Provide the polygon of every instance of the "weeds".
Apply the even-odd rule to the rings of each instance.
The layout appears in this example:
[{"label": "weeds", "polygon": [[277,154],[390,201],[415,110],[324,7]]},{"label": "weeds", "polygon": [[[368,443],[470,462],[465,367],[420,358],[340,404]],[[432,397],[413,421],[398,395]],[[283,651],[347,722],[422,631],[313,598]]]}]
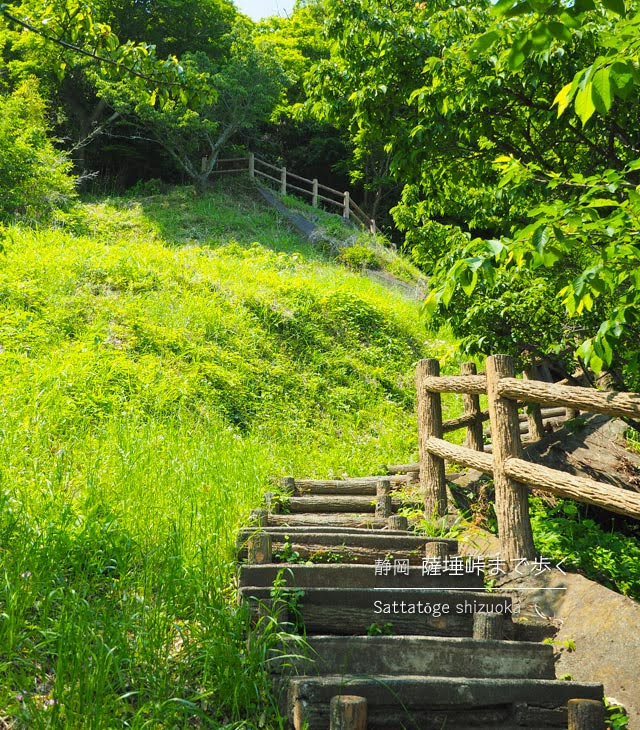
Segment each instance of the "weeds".
[{"label": "weeds", "polygon": [[430,347],[419,324],[418,305],[328,261],[288,230],[276,215],[240,193],[238,199],[216,192],[197,198],[184,188],[161,195],[103,200],[81,205],[57,228],[3,227],[0,278],[0,576],[0,706],[17,728],[29,728],[274,727],[281,723],[264,664],[271,639],[246,643],[249,615],[237,606],[231,584],[235,566],[234,533],[259,503],[271,477],[289,473],[326,477],[373,472],[381,457],[403,461],[415,450],[413,365],[422,354],[441,352],[447,343]]}]

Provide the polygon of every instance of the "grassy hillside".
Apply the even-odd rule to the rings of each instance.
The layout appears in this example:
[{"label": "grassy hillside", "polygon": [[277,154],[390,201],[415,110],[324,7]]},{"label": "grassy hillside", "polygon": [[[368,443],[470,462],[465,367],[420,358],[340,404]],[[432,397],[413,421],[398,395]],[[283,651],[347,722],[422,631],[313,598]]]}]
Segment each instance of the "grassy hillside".
[{"label": "grassy hillside", "polygon": [[81,728],[278,727],[262,666],[266,643],[248,648],[245,643],[246,616],[235,608],[231,589],[233,533],[273,479],[288,473],[322,476],[374,473],[381,463],[416,457],[413,378],[415,360],[427,354],[443,357],[450,349],[445,341],[426,342],[417,304],[329,260],[291,233],[276,215],[246,196],[232,196],[219,191],[197,199],[185,188],[163,195],[85,203],[59,227],[37,230],[3,228],[0,279],[0,612],[0,707],[14,728]]}]

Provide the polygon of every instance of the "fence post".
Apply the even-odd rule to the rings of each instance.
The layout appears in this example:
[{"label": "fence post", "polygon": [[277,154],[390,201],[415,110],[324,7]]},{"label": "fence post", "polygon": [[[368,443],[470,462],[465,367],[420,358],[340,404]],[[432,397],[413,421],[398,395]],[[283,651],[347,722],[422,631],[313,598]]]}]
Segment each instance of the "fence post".
[{"label": "fence post", "polygon": [[255,178],[255,157],[253,152],[249,152],[248,166],[250,180]]},{"label": "fence post", "polygon": [[370,233],[374,235],[375,235],[377,231],[376,224],[375,220],[371,219],[370,220]]},{"label": "fence post", "polygon": [[380,479],[376,485],[376,498],[375,513],[376,517],[387,518],[391,516],[392,512],[392,499],[390,493],[391,490],[390,479]]},{"label": "fence post", "polygon": [[348,221],[350,217],[350,195],[348,191],[344,191],[344,199],[343,218]]},{"label": "fence post", "polygon": [[399,530],[406,531],[408,528],[408,520],[406,516],[402,515],[390,515],[387,519],[387,525],[389,530]]},{"label": "fence post", "polygon": [[312,180],[312,207],[317,208],[318,206],[318,182],[317,178]]},{"label": "fence post", "polygon": [[250,537],[248,541],[248,564],[263,564],[272,562],[272,540],[270,534],[263,532],[258,532]]},{"label": "fence post", "polygon": [[[464,416],[474,416],[474,423],[467,427],[466,434],[466,447],[482,452],[484,447],[483,436],[483,429],[482,422],[480,418],[481,413],[479,396],[475,394],[463,394]],[[474,362],[464,362],[461,367],[461,375],[476,375],[478,371]]]},{"label": "fence post", "polygon": [[282,195],[286,195],[287,189],[287,172],[286,167],[283,166],[281,169],[281,187],[280,191]]},{"label": "fence post", "polygon": [[367,724],[367,700],[363,697],[351,695],[341,695],[333,697],[330,701],[330,730],[366,730]]},{"label": "fence post", "polygon": [[[541,407],[537,404],[529,404],[526,411],[529,434],[530,441],[538,441],[544,436],[544,427],[542,418]],[[538,380],[538,368],[534,366],[529,366],[523,373],[523,377],[529,380]]]},{"label": "fence post", "polygon": [[569,730],[603,730],[605,726],[605,710],[604,705],[601,701],[580,699],[572,699],[568,701],[568,726]]},{"label": "fence post", "polygon": [[207,168],[208,162],[208,157],[204,155],[201,159],[201,172],[205,172]]},{"label": "fence post", "polygon": [[500,379],[506,377],[514,377],[515,373],[512,357],[504,355],[495,355],[487,358],[486,366],[487,390],[491,428],[496,511],[502,559],[509,562],[519,558],[531,560],[535,555],[528,505],[528,492],[526,487],[508,477],[505,471],[505,461],[510,458],[522,458],[517,403],[512,400],[499,396],[497,388]]},{"label": "fence post", "polygon": [[420,466],[420,482],[424,500],[425,514],[428,519],[444,516],[447,511],[447,498],[444,460],[428,452],[425,445],[430,437],[443,438],[441,399],[440,394],[427,392],[424,386],[424,378],[431,376],[439,376],[440,371],[438,359],[423,359],[418,362],[416,375],[419,454]]},{"label": "fence post", "polygon": [[480,612],[474,613],[473,630],[473,638],[483,640],[502,640],[504,629],[504,615],[496,612]]}]

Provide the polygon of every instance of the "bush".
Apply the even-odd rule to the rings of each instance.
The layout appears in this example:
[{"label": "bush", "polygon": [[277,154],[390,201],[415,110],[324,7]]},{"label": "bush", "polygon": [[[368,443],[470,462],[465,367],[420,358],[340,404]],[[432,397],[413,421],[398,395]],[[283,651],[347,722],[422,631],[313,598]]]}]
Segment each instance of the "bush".
[{"label": "bush", "polygon": [[68,205],[75,195],[75,182],[71,174],[71,162],[66,159],[65,155],[56,149],[47,134],[46,109],[44,101],[38,92],[35,81],[24,81],[9,95],[0,95],[0,221],[16,217],[34,221],[43,221],[55,210]]},{"label": "bush", "polygon": [[352,269],[360,269],[365,268],[378,270],[382,268],[381,263],[376,253],[368,247],[357,243],[342,250],[338,257],[339,261]]},{"label": "bush", "polygon": [[604,529],[593,520],[582,516],[581,511],[586,511],[570,501],[560,500],[556,507],[551,507],[538,497],[530,499],[532,525],[536,547],[544,555],[550,558],[564,560],[563,567],[579,571],[587,577],[636,600],[640,600],[640,540],[635,537]]}]

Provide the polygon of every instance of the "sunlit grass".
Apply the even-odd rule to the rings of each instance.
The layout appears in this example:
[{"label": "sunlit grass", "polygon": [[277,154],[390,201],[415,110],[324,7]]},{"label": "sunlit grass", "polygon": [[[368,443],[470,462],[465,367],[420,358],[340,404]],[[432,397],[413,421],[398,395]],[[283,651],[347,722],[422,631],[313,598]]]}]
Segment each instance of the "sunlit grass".
[{"label": "sunlit grass", "polygon": [[[376,473],[383,464],[417,459],[413,369],[419,357],[437,355],[455,367],[450,341],[426,337],[416,303],[334,263],[290,231],[278,216],[246,196],[216,192],[199,199],[185,188],[163,196],[95,200],[66,217],[63,227],[37,230],[4,228],[0,284],[0,717],[15,728],[86,728],[277,727],[281,724],[263,664],[273,631],[260,642],[246,643],[247,616],[236,606],[234,591],[234,533],[271,483],[286,474],[323,477]],[[459,404],[445,398],[445,417],[459,413]]]}]

